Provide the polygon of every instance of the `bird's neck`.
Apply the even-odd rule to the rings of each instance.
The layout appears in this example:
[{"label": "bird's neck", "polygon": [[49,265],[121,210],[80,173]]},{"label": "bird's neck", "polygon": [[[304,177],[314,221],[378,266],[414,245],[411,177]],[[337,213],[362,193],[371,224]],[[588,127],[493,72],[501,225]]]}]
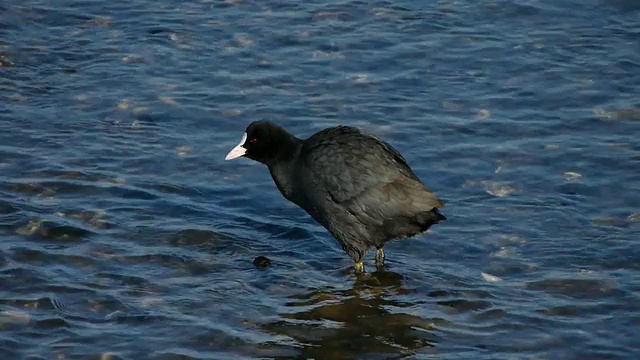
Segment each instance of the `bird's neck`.
[{"label": "bird's neck", "polygon": [[296,164],[296,160],[302,147],[302,141],[294,136],[291,136],[288,142],[284,142],[276,158],[268,163],[267,164],[273,179],[276,185],[285,198],[295,203],[295,200],[292,196],[297,177],[295,173]]}]

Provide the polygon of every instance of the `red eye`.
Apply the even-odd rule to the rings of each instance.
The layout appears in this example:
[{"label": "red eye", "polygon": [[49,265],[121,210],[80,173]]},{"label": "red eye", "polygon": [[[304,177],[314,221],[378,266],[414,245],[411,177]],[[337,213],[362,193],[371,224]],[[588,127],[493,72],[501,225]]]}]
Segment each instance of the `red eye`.
[{"label": "red eye", "polygon": [[252,138],[250,141],[251,144],[256,144],[257,143],[257,139],[256,138]]}]

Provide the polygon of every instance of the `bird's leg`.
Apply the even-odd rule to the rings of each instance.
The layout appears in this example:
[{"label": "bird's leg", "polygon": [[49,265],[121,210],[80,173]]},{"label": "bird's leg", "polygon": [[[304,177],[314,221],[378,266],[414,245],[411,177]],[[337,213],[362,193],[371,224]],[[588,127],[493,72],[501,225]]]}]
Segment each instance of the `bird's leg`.
[{"label": "bird's leg", "polygon": [[355,272],[358,273],[364,273],[364,266],[363,261],[362,261],[355,263]]},{"label": "bird's leg", "polygon": [[378,247],[380,248],[377,248],[376,256],[375,260],[376,266],[380,266],[384,265],[384,261],[385,255],[383,249],[383,247]]}]

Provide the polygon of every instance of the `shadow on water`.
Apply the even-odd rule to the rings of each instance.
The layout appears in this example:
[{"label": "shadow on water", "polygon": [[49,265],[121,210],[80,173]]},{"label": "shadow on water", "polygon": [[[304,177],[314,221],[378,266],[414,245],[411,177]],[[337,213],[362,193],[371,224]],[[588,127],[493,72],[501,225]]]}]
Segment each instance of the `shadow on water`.
[{"label": "shadow on water", "polygon": [[435,345],[437,337],[431,332],[432,328],[430,323],[419,317],[395,310],[412,305],[393,298],[413,293],[402,285],[404,277],[398,273],[387,271],[376,271],[359,276],[352,288],[344,290],[310,288],[304,293],[290,297],[287,305],[292,312],[282,314],[279,320],[263,325],[263,330],[273,335],[284,336],[292,341],[292,346],[298,350],[295,355],[276,357],[282,359],[376,359],[403,358]]}]

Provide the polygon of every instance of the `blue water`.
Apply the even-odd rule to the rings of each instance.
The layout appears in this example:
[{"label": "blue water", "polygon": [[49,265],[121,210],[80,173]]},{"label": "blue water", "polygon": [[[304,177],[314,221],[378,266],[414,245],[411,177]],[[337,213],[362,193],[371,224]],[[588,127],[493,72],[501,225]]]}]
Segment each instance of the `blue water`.
[{"label": "blue water", "polygon": [[[633,0],[289,1],[259,0],[191,1],[25,1],[0,1],[0,354],[2,359],[436,359],[637,359],[640,355],[640,2]],[[350,260],[325,230],[279,194],[264,166],[245,160],[226,162],[222,158],[238,142],[248,122],[269,118],[302,138],[330,125],[349,124],[380,136],[402,152],[419,177],[448,205],[442,210],[449,220],[432,228],[428,234],[386,245],[387,267],[376,272],[369,254],[367,276],[354,277]],[[256,256],[268,256],[273,265],[257,269],[252,262]]]}]

